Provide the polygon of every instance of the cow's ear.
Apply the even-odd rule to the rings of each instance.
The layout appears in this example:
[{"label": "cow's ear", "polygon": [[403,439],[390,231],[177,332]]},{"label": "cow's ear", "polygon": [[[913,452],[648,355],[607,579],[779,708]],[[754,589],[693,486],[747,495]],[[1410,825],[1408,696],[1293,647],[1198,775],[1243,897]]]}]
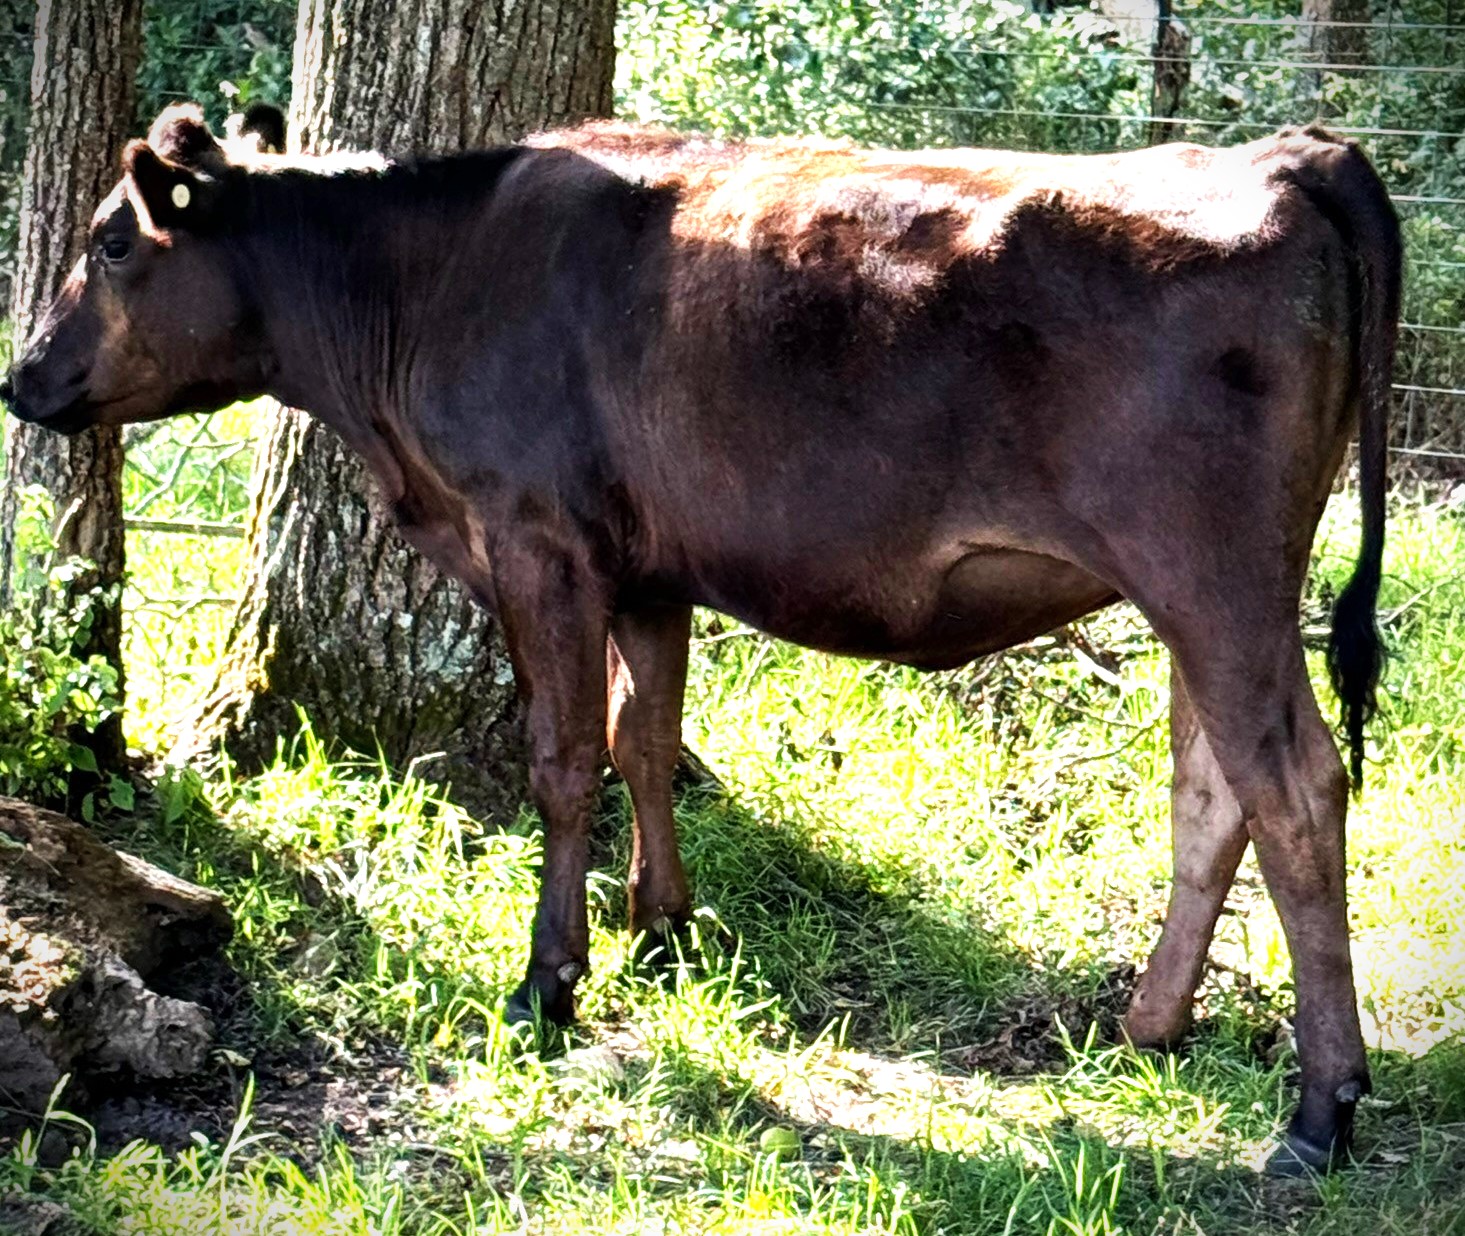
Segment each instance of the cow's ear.
[{"label": "cow's ear", "polygon": [[283,154],[286,146],[286,119],[280,108],[269,103],[254,103],[247,108],[239,119],[238,136],[261,154]]},{"label": "cow's ear", "polygon": [[213,216],[219,189],[218,183],[160,155],[146,142],[133,140],[124,151],[124,169],[135,187],[153,226],[160,230],[195,229],[206,226]]},{"label": "cow's ear", "polygon": [[148,145],[162,157],[190,168],[211,171],[220,171],[227,162],[224,152],[208,125],[201,107],[192,103],[173,104],[162,111],[152,125],[147,140]]}]

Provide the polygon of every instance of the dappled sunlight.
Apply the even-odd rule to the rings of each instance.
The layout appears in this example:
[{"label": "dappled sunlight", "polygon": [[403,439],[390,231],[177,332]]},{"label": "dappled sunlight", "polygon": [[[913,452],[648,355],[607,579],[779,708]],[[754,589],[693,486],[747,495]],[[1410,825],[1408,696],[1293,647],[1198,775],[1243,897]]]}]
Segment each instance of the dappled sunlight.
[{"label": "dappled sunlight", "polygon": [[249,503],[248,483],[255,444],[266,428],[269,404],[236,404],[215,414],[152,423],[130,428],[123,479],[125,508],[128,514],[126,591],[124,597],[123,657],[128,681],[127,737],[130,744],[148,752],[167,749],[174,730],[211,686],[244,584],[247,564],[244,519]]}]

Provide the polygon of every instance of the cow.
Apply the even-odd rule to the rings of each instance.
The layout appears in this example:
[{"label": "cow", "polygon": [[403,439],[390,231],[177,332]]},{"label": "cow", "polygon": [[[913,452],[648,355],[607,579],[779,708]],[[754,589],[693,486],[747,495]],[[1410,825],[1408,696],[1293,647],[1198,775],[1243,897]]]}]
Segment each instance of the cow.
[{"label": "cow", "polygon": [[1134,1044],[1166,1047],[1184,1036],[1215,923],[1247,842],[1254,843],[1293,956],[1301,1099],[1270,1162],[1280,1172],[1325,1171],[1348,1156],[1355,1107],[1370,1085],[1355,999],[1345,900],[1345,818],[1350,780],[1308,681],[1297,613],[1313,536],[1355,426],[1360,434],[1361,551],[1335,611],[1329,658],[1357,781],[1382,657],[1375,616],[1383,539],[1387,409],[1402,276],[1399,225],[1382,184],[1356,145],[1312,127],[1221,150],[1181,143],[1115,155],[1066,156],[959,149],[899,153],[810,140],[725,141],[606,122],[543,134],[521,144],[449,157],[275,156],[225,148],[192,106],[174,106],[124,152],[121,180],[95,213],[88,247],[0,391],[20,419],[69,434],[267,395],[312,413],[364,458],[409,540],[467,586],[501,623],[525,709],[532,790],[546,838],[528,970],[505,1015],[568,1021],[587,958],[587,834],[606,745],[633,798],[630,926],[655,940],[685,924],[692,904],[671,813],[692,606],[707,606],[806,647],[930,668],[960,666],[1128,598],[1172,655],[1174,883],[1163,931],[1124,1021]]}]

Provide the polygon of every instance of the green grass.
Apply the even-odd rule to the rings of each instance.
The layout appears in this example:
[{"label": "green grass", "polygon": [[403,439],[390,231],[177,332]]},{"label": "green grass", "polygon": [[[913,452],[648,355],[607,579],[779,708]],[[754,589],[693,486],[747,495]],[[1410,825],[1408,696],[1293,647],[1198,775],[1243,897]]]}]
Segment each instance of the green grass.
[{"label": "green grass", "polygon": [[[1168,883],[1166,661],[1133,614],[1120,609],[1002,659],[939,676],[818,656],[701,618],[689,686],[686,736],[727,787],[685,796],[677,811],[701,912],[695,963],[659,985],[631,967],[621,882],[629,847],[626,793],[609,785],[596,831],[596,872],[590,884],[593,961],[577,1030],[538,1054],[501,1030],[495,1012],[523,966],[539,842],[532,816],[482,823],[369,761],[333,762],[308,735],[259,778],[201,783],[185,774],[164,783],[147,814],[112,825],[121,844],[226,893],[239,927],[230,955],[250,995],[222,1024],[239,1086],[267,1054],[322,1043],[347,1085],[383,1040],[406,1045],[406,1093],[375,1136],[291,1141],[243,1107],[232,1139],[214,1137],[172,1157],[144,1141],[104,1156],[73,1125],[73,1153],[58,1164],[32,1138],[0,1157],[0,1195],[14,1190],[64,1203],[93,1231],[109,1233],[737,1233],[1348,1233],[1465,1233],[1465,513],[1401,498],[1392,525],[1385,606],[1392,656],[1363,800],[1351,820],[1352,903],[1360,986],[1378,1093],[1360,1115],[1361,1167],[1323,1182],[1267,1182],[1253,1171],[1295,1096],[1295,1062],[1280,1028],[1291,1003],[1285,946],[1253,863],[1247,862],[1219,931],[1198,1034],[1179,1056],[1142,1056],[1108,1041],[1130,975],[1156,937]],[[1345,495],[1328,512],[1305,619],[1312,630],[1356,547],[1356,503]],[[787,1157],[759,1148],[767,1128],[793,1130],[799,1149]]]},{"label": "green grass", "polygon": [[[126,721],[129,742],[143,750],[165,749],[170,735],[202,692],[211,687],[213,664],[227,634],[245,564],[245,540],[183,531],[132,529],[127,536],[128,579],[124,603],[124,657],[127,669],[129,705]],[[192,416],[130,428],[123,482],[127,517],[172,523],[184,527],[201,522],[240,524],[248,505],[249,466],[254,438],[268,413],[265,403],[238,404],[206,417]]]}]

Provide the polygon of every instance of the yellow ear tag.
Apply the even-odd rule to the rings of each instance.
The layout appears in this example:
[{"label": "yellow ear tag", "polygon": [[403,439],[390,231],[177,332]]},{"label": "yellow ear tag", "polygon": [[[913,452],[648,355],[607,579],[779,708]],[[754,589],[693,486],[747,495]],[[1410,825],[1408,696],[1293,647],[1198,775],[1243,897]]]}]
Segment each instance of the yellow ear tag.
[{"label": "yellow ear tag", "polygon": [[191,199],[191,194],[188,186],[182,183],[178,183],[173,188],[171,194],[171,200],[174,206],[180,210],[187,208]]}]

